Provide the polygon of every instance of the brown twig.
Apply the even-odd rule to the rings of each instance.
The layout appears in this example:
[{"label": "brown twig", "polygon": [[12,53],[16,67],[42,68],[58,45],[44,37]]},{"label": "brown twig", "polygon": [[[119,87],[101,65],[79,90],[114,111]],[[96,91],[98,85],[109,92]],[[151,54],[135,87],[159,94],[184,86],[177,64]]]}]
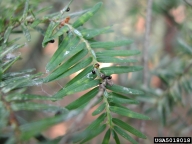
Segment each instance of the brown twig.
[{"label": "brown twig", "polygon": [[[148,52],[149,42],[150,32],[151,22],[152,6],[152,2],[153,2],[152,0],[148,0],[147,5],[146,19],[145,28],[144,44],[143,51],[143,59],[142,57],[144,70],[143,73],[143,83],[145,88],[148,87],[149,72],[148,71],[148,54],[149,50]],[[141,121],[140,125],[140,129],[144,134],[145,128],[145,121]],[[143,111],[144,103],[141,103],[140,108],[141,111]],[[140,144],[141,142],[139,138]]]},{"label": "brown twig", "polygon": [[149,42],[150,33],[151,21],[151,14],[152,0],[148,0],[147,7],[146,21],[145,28],[144,44],[143,53],[143,64],[144,68],[143,75],[143,80],[144,86],[148,86],[148,54],[149,50],[148,52]]}]

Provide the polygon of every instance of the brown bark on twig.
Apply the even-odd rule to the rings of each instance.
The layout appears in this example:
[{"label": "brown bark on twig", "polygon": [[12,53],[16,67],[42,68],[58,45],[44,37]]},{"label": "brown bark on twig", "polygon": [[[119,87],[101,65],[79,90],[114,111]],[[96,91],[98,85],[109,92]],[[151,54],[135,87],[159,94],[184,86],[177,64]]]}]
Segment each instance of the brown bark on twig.
[{"label": "brown bark on twig", "polygon": [[144,42],[143,55],[143,59],[142,57],[143,61],[144,70],[143,73],[143,82],[144,86],[146,86],[147,88],[148,84],[148,56],[149,40],[150,35],[151,19],[151,14],[152,0],[148,0],[147,7],[146,21],[145,26],[145,33]]},{"label": "brown bark on twig", "polygon": [[[145,35],[144,40],[143,55],[143,65],[144,69],[143,74],[143,83],[145,88],[148,87],[149,76],[148,65],[148,49],[150,44],[148,43],[150,43],[149,38],[150,40],[150,32],[151,22],[152,8],[152,4],[153,0],[148,0],[147,5],[146,21],[145,24]],[[145,128],[145,121],[141,121],[140,125],[140,129],[144,134]],[[141,111],[143,111],[144,105],[144,103],[141,103],[140,108]],[[142,143],[140,138],[139,140],[138,138],[140,144],[141,143]]]}]

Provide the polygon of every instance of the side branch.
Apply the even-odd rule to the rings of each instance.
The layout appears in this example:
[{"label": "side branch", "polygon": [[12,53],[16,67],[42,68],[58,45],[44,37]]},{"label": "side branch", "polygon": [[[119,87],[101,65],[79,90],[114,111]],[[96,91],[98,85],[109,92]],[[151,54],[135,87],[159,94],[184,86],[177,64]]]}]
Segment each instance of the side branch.
[{"label": "side branch", "polygon": [[151,22],[152,4],[152,0],[148,0],[147,7],[146,21],[145,28],[144,44],[143,51],[143,59],[142,57],[143,61],[144,70],[143,73],[143,82],[145,87],[149,86],[148,85],[148,52],[149,42],[150,32]]},{"label": "side branch", "polygon": [[[153,2],[152,0],[148,0],[147,5],[146,19],[145,26],[145,33],[144,40],[143,55],[142,59],[143,63],[144,70],[143,73],[143,84],[145,88],[148,87],[149,72],[148,69],[148,54],[149,42],[151,22],[152,6],[152,2]],[[141,121],[140,125],[140,129],[143,134],[145,130],[145,121]],[[141,111],[143,111],[144,103],[141,103],[140,108]],[[142,143],[140,139],[139,138],[139,142]]]}]

